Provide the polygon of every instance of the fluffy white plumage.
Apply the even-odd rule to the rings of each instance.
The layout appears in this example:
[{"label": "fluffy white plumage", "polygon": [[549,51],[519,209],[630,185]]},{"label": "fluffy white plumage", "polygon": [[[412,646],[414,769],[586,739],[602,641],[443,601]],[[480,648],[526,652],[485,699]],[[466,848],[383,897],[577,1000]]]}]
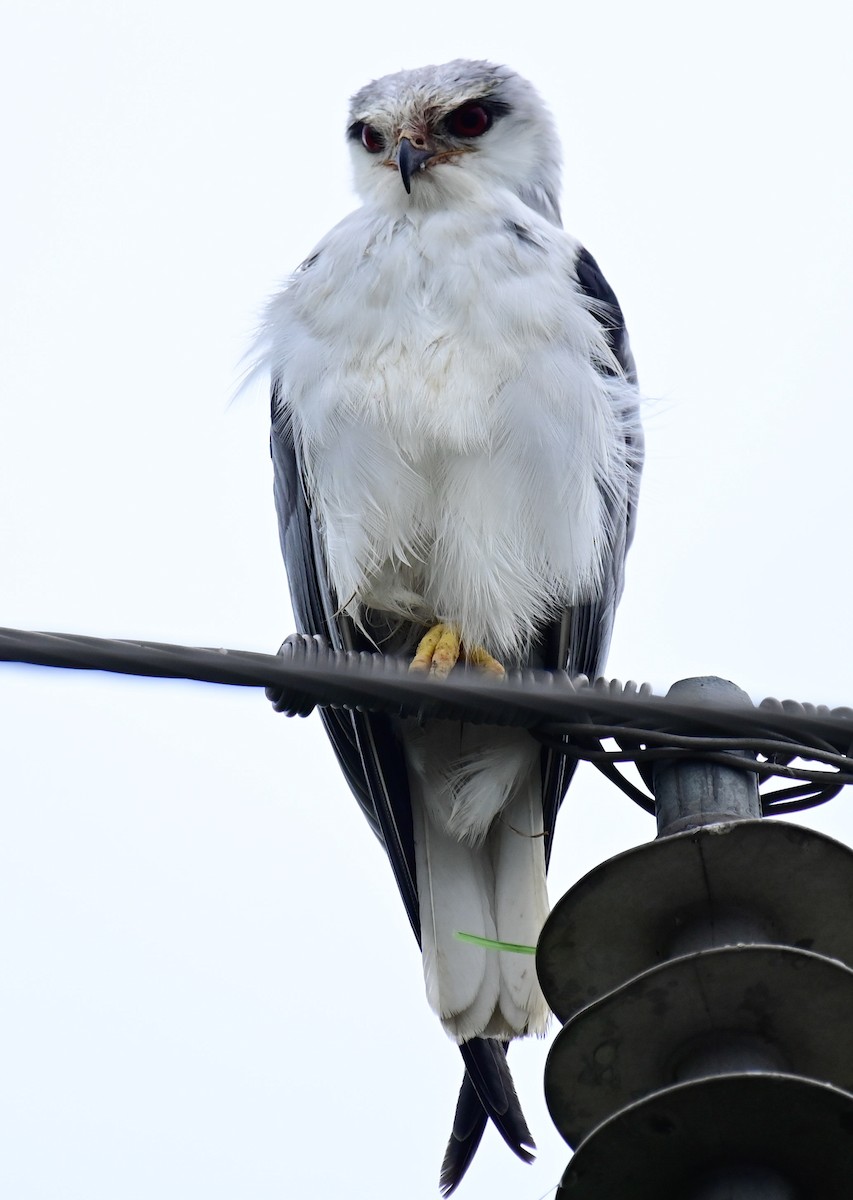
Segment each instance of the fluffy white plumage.
[{"label": "fluffy white plumage", "polygon": [[[557,201],[559,154],[551,118],[532,86],[505,67],[463,61],[393,75],[367,86],[352,99],[349,136],[361,206],[327,235],[268,309],[264,355],[276,384],[276,421],[291,439],[321,561],[337,608],[363,629],[367,610],[380,614],[390,632],[381,648],[407,651],[425,625],[444,621],[460,629],[464,645],[481,645],[508,664],[532,661],[544,626],[574,606],[596,600],[625,545],[626,506],[635,464],[625,446],[634,435],[635,385],[614,353],[598,302],[578,281],[580,245],[560,228]],[[428,997],[451,1037],[510,1037],[544,1030],[547,1014],[530,957],[490,951],[458,941],[457,931],[533,945],[547,913],[541,752],[529,735],[502,730],[404,722],[396,730],[404,746],[412,811],[420,926]],[[466,137],[464,118],[487,127]],[[301,569],[290,552],[291,583]]]},{"label": "fluffy white plumage", "polygon": [[624,438],[612,392],[622,381],[605,383],[594,364],[613,361],[603,331],[580,295],[574,271],[577,243],[495,183],[449,208],[445,183],[440,207],[393,219],[383,207],[366,204],[334,229],[270,310],[276,373],[280,372],[313,503],[325,535],[330,574],[339,598],[356,620],[362,604],[422,620],[448,620],[460,625],[465,640],[516,658],[543,621],[565,603],[584,599],[595,590],[608,537],[608,514],[601,482],[624,487]]}]

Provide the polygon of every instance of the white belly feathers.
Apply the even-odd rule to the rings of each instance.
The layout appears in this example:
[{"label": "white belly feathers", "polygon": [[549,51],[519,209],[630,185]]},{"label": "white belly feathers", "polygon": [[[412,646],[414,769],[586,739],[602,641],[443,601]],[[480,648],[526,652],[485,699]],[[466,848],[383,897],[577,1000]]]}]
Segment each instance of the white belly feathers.
[{"label": "white belly feathers", "polygon": [[619,479],[625,444],[609,383],[594,367],[610,359],[601,328],[584,304],[574,276],[574,242],[506,194],[500,209],[465,215],[449,210],[396,221],[360,210],[335,228],[269,311],[272,369],[285,380],[284,396],[303,461],[308,492],[325,538],[329,570],[340,604],[356,616],[362,604],[426,621],[447,619],[461,626],[464,639],[504,656],[518,655],[540,623],[563,604],[590,596],[596,586],[608,528],[603,481]]}]

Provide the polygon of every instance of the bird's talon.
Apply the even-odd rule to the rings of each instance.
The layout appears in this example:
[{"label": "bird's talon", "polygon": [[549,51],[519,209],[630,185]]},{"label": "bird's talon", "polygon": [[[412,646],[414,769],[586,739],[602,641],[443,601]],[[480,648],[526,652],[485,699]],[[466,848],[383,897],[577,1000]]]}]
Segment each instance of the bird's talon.
[{"label": "bird's talon", "polygon": [[506,673],[504,666],[482,647],[477,646],[469,650],[465,650],[466,661],[486,674],[502,679]]},{"label": "bird's talon", "polygon": [[426,633],[419,643],[414,657],[408,670],[421,673],[428,673],[432,678],[445,679],[458,661],[461,650],[461,642],[458,631],[451,626],[443,624],[437,624]]},{"label": "bird's talon", "polygon": [[482,647],[463,648],[458,630],[447,624],[438,624],[429,629],[420,641],[409,668],[413,672],[428,674],[433,678],[446,679],[461,657],[468,663],[489,675],[500,678],[506,674],[503,665]]}]

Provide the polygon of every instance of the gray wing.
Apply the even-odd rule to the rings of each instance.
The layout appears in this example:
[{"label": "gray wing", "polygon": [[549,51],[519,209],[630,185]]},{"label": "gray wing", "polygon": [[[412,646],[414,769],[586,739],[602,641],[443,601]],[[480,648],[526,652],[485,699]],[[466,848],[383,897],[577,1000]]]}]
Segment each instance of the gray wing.
[{"label": "gray wing", "polygon": [[[416,937],[420,937],[411,811],[406,768],[402,748],[386,716],[323,708],[319,713],[351,790],[387,852]],[[271,451],[274,471],[274,493],[281,545],[298,632],[322,636],[336,649],[360,651],[373,648],[347,617],[337,611],[336,601],[329,583],[315,521],[308,504],[293,439],[281,406],[279,384],[273,383]]]},{"label": "gray wing", "polygon": [[[633,539],[644,447],[639,416],[639,395],[636,370],[623,314],[615,294],[591,254],[581,247],[576,264],[578,281],[593,313],[604,328],[610,348],[625,378],[632,386],[621,400],[620,418],[625,438],[625,459],[628,469],[625,493],[607,493],[606,498],[611,517],[612,540],[606,557],[601,592],[594,600],[567,610],[561,619],[545,631],[543,665],[549,669],[565,669],[572,675],[584,674],[592,680],[603,673],[610,645],[616,609],[624,587],[624,567],[627,551]],[[546,751],[543,755],[543,797],[546,837],[546,862],[550,856],[554,821],[576,765]]]}]

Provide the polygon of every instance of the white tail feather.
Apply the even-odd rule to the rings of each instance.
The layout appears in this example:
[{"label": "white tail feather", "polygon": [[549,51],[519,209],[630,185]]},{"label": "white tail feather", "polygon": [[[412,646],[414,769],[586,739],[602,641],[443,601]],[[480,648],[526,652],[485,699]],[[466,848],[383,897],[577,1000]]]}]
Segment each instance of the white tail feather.
[{"label": "white tail feather", "polygon": [[425,811],[420,797],[413,795],[414,828],[424,970],[428,1000],[450,1035],[461,1041],[476,1035],[486,1027],[497,1005],[500,973],[496,954],[483,948],[460,940],[456,935],[459,930],[488,938],[495,938],[495,926],[488,897],[493,890],[491,866],[485,851],[471,849],[436,827]]},{"label": "white tail feather", "polygon": [[[538,774],[528,777],[512,802],[501,815],[492,836],[495,842],[495,909],[498,940],[526,945],[536,945],[549,910],[546,883],[541,789]],[[501,983],[500,1008],[507,1022],[519,1032],[543,1034],[550,1013],[539,986],[533,956],[504,952],[499,954]]]},{"label": "white tail feather", "polygon": [[478,742],[459,762],[449,779],[453,797],[453,805],[447,828],[453,835],[474,845],[484,841],[496,817],[507,805],[536,762],[538,770],[539,751],[535,743],[526,735],[513,731],[496,743],[494,730],[477,730]]},{"label": "white tail feather", "polygon": [[[406,722],[401,729],[409,763],[424,971],[428,1000],[450,1036],[461,1042],[475,1036],[507,1038],[544,1030],[548,1011],[538,986],[532,956],[485,949],[458,939],[458,933],[535,945],[547,912],[538,747],[527,735],[503,730],[454,726],[448,723],[425,727]],[[471,787],[464,795],[469,818],[460,829],[460,778]]]}]

